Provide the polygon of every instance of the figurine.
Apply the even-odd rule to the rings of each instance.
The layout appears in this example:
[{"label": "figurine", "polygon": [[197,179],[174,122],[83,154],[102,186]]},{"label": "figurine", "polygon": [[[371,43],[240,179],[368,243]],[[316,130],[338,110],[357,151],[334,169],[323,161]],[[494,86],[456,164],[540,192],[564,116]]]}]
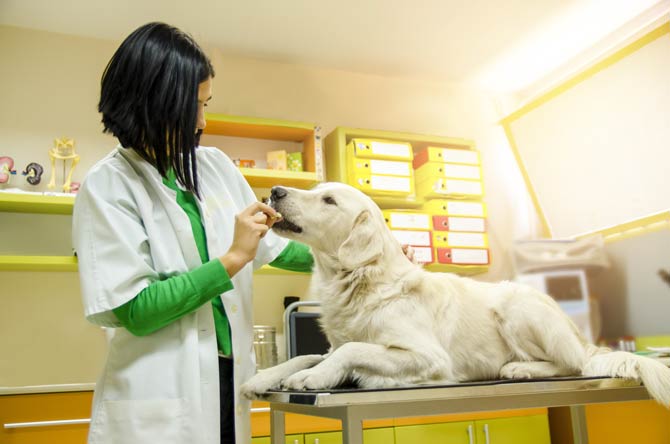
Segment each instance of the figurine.
[{"label": "figurine", "polygon": [[10,182],[11,176],[16,174],[16,171],[14,169],[14,162],[13,158],[6,156],[2,156],[4,157],[0,157],[0,184],[5,184]]},{"label": "figurine", "polygon": [[41,181],[41,177],[43,173],[43,167],[39,164],[35,162],[30,162],[26,167],[22,173],[22,175],[27,176],[26,178],[27,182],[31,185],[38,185]]},{"label": "figurine", "polygon": [[55,180],[56,182],[55,172],[56,160],[63,160],[65,166],[68,160],[72,160],[70,171],[65,180],[62,188],[64,192],[71,192],[71,180],[74,169],[79,161],[80,157],[74,150],[74,140],[63,137],[64,138],[54,140],[55,147],[49,150],[49,156],[51,160],[51,178],[47,187],[51,189],[55,188]]}]

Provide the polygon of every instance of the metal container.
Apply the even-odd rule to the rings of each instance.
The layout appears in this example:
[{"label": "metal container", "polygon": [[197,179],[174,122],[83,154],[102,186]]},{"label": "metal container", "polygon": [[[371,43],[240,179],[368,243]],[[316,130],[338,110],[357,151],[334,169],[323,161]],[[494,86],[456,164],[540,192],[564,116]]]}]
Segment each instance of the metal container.
[{"label": "metal container", "polygon": [[277,365],[278,360],[277,355],[276,332],[276,327],[261,325],[256,325],[253,327],[254,331],[254,338],[253,343],[256,359],[256,365],[257,369],[263,369]]}]

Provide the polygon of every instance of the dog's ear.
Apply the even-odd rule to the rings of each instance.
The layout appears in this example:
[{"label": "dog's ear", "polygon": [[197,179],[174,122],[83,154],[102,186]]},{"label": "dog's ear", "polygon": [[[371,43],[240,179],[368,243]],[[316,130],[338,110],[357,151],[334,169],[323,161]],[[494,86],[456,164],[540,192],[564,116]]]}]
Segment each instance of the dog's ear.
[{"label": "dog's ear", "polygon": [[369,263],[377,259],[382,255],[383,249],[383,242],[379,234],[380,227],[376,226],[372,215],[367,209],[358,215],[355,221],[351,232],[349,236],[340,247],[338,251],[338,259],[345,269],[352,269]]}]

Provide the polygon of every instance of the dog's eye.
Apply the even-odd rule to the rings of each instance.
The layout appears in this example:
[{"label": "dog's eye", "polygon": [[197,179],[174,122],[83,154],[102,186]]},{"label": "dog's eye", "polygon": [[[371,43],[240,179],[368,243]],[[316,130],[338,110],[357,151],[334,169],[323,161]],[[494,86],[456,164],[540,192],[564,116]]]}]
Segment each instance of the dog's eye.
[{"label": "dog's eye", "polygon": [[330,205],[337,205],[336,201],[330,196],[327,196],[323,197],[323,201],[327,204]]}]

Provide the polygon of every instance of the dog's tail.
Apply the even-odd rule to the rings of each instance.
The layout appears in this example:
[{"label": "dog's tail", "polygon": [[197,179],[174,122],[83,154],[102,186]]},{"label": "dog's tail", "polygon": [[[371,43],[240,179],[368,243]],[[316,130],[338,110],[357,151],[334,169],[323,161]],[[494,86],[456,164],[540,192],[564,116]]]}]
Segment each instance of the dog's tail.
[{"label": "dog's tail", "polygon": [[670,369],[660,362],[650,358],[620,351],[611,352],[607,349],[593,347],[590,351],[591,356],[582,370],[583,376],[605,376],[637,379],[642,381],[653,399],[670,409]]}]

